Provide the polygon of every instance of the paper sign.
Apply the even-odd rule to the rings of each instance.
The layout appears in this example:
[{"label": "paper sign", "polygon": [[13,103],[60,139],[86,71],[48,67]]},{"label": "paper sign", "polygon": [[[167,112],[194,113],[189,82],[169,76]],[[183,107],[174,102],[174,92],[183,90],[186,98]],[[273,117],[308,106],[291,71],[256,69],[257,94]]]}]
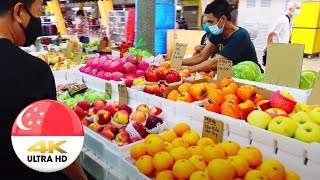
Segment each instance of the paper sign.
[{"label": "paper sign", "polygon": [[70,57],[72,49],[73,44],[69,42],[67,44],[66,52],[66,56],[69,60],[70,58]]},{"label": "paper sign", "polygon": [[107,44],[106,46],[106,41],[102,40],[101,39],[99,46],[98,45],[98,50],[101,51],[106,48]]},{"label": "paper sign", "polygon": [[217,70],[217,74],[218,82],[221,82],[222,79],[227,78],[232,78],[232,68],[233,64],[231,60],[220,60],[218,61]]},{"label": "paper sign", "polygon": [[105,83],[105,91],[111,98],[112,92],[112,87],[110,83]]},{"label": "paper sign", "polygon": [[80,47],[78,48],[76,48],[74,54],[73,61],[79,63],[80,64],[82,56],[83,49]]},{"label": "paper sign", "polygon": [[207,137],[213,139],[215,143],[219,143],[222,142],[223,130],[223,122],[206,116],[204,118],[203,126],[202,137]]},{"label": "paper sign", "polygon": [[176,43],[175,48],[175,49],[170,60],[170,67],[174,68],[179,71],[180,71],[182,64],[182,60],[184,57],[188,44],[180,43]]},{"label": "paper sign", "polygon": [[320,70],[318,73],[318,78],[316,80],[310,96],[308,102],[308,104],[312,105],[316,105],[320,104]]},{"label": "paper sign", "polygon": [[301,72],[302,68],[304,52],[304,45],[300,44],[269,44],[267,48],[267,61],[265,73],[265,78],[264,83],[267,83],[282,86],[290,87],[295,88],[299,88]]},{"label": "paper sign", "polygon": [[128,96],[127,89],[124,85],[120,84],[118,84],[119,96],[119,102],[120,106],[122,104],[128,104]]}]

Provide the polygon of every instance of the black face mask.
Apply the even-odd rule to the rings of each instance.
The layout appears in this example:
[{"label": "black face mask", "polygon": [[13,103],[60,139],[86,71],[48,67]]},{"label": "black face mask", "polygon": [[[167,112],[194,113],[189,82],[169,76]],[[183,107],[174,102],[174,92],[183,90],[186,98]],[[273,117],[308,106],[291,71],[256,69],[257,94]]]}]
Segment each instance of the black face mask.
[{"label": "black face mask", "polygon": [[25,33],[26,39],[25,43],[22,45],[25,47],[32,45],[37,39],[38,37],[42,36],[42,32],[41,19],[33,16],[28,9],[26,9],[28,13],[30,16],[30,21],[27,27],[28,28],[24,28],[22,24],[20,22],[19,24],[21,28],[22,28]]}]

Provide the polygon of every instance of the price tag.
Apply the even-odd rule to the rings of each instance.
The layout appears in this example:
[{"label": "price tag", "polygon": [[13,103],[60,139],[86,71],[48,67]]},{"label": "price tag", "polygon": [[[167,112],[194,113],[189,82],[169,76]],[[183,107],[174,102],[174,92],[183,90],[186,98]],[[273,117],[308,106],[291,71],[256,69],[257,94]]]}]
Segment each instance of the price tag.
[{"label": "price tag", "polygon": [[112,87],[110,83],[105,83],[105,91],[111,98],[112,91]]},{"label": "price tag", "polygon": [[308,105],[309,104],[313,105],[320,104],[320,92],[319,94],[320,90],[320,70],[318,73],[318,77],[315,81],[315,83],[310,96],[308,101]]},{"label": "price tag", "polygon": [[106,41],[102,40],[101,39],[99,46],[98,45],[98,50],[101,51],[106,48],[107,44],[106,46]]},{"label": "price tag", "polygon": [[66,56],[69,60],[70,58],[70,57],[72,49],[73,44],[69,42],[67,44],[66,52]]},{"label": "price tag", "polygon": [[170,60],[170,67],[177,69],[179,71],[180,71],[182,64],[182,60],[184,57],[188,44],[180,43],[176,43],[175,48],[175,49]]},{"label": "price tag", "polygon": [[127,88],[123,85],[119,84],[118,86],[119,94],[119,102],[120,106],[122,104],[128,104],[128,97]]},{"label": "price tag", "polygon": [[219,143],[222,142],[223,130],[223,122],[220,121],[213,118],[212,118],[205,116],[204,119],[203,126],[202,137],[207,137],[213,139],[215,143]]},{"label": "price tag", "polygon": [[217,70],[218,82],[221,82],[222,79],[227,78],[232,78],[232,68],[233,64],[231,60],[219,60],[218,63]]},{"label": "price tag", "polygon": [[78,48],[76,48],[75,51],[73,61],[79,63],[80,64],[82,56],[82,51],[84,50],[80,47]]}]

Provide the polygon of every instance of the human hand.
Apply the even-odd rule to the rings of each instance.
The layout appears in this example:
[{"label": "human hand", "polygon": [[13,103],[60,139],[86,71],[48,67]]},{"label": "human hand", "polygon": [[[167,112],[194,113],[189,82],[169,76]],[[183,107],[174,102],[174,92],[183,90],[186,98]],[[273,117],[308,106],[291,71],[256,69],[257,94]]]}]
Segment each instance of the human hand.
[{"label": "human hand", "polygon": [[204,49],[204,46],[202,45],[196,45],[195,47],[195,51],[200,52]]}]

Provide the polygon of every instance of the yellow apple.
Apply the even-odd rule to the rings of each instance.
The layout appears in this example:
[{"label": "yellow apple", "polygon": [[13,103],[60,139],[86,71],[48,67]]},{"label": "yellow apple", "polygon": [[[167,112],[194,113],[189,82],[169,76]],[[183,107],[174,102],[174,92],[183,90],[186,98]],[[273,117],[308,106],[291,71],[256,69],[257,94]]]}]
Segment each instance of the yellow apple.
[{"label": "yellow apple", "polygon": [[295,100],[293,96],[290,94],[286,92],[280,91],[280,94],[292,100]]},{"label": "yellow apple", "polygon": [[291,113],[290,112],[289,117],[292,119],[296,122],[298,126],[302,124],[304,124],[308,122],[314,122],[308,114],[309,113],[303,112],[305,111],[301,111],[296,113]]}]

